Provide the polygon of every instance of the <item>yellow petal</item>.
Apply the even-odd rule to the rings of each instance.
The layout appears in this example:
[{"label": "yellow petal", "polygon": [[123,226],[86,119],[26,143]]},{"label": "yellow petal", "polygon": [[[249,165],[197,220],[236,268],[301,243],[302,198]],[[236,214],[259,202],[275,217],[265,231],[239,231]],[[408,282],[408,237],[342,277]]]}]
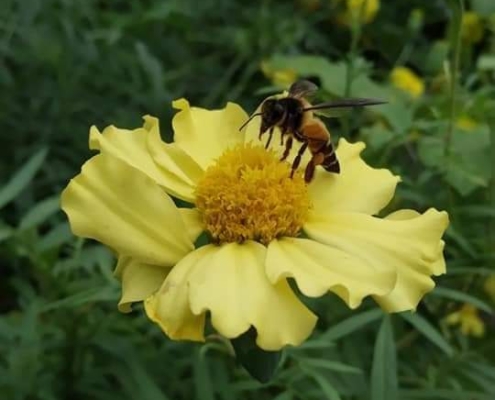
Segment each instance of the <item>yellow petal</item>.
[{"label": "yellow petal", "polygon": [[208,245],[200,248],[192,252],[185,257],[173,268],[158,292],[146,299],[145,304],[145,308],[147,315],[153,322],[157,323],[160,327],[171,339],[180,340],[204,341],[204,336],[205,314],[196,315],[192,313],[189,300],[190,290],[189,279],[190,275],[205,258],[208,259],[211,253],[215,251],[215,246]]},{"label": "yellow petal", "polygon": [[264,267],[266,248],[258,243],[250,241],[242,244],[232,243],[218,247],[211,246],[213,250],[209,256],[200,261],[192,272],[189,279],[191,308],[194,314],[202,314],[208,310],[210,311],[212,324],[218,332],[229,338],[237,337],[253,326],[257,332],[257,345],[266,350],[277,350],[288,344],[298,345],[310,335],[317,318],[300,302],[284,279],[273,285],[269,282],[265,274]]},{"label": "yellow petal", "polygon": [[228,103],[224,109],[218,110],[208,110],[194,107],[190,107],[189,103],[184,99],[180,99],[173,102],[173,107],[180,110],[175,116],[172,121],[174,132],[174,142],[188,154],[205,170],[211,164],[213,160],[220,156],[226,148],[243,143],[244,139],[244,134],[238,130],[247,119],[247,115],[241,107],[234,103]]},{"label": "yellow petal", "polygon": [[383,295],[389,293],[394,286],[396,279],[396,272],[393,268],[379,270],[358,255],[349,253],[308,239],[285,238],[270,243],[266,260],[266,273],[272,284],[286,277],[293,277],[302,293],[310,297],[319,297],[326,293],[330,290],[338,295],[352,308],[358,307],[366,295]]},{"label": "yellow petal", "polygon": [[449,325],[454,325],[458,324],[461,320],[461,315],[459,311],[457,311],[448,315],[445,319],[446,323]]},{"label": "yellow petal", "polygon": [[[440,240],[439,248],[438,248],[436,260],[432,263],[431,268],[433,275],[438,276],[446,273],[446,265],[445,260],[443,255],[443,251],[446,243],[442,240]],[[414,210],[408,209],[402,209],[394,212],[386,216],[386,219],[395,220],[404,220],[416,218],[422,214]]]},{"label": "yellow petal", "polygon": [[203,171],[190,157],[174,144],[166,144],[160,138],[158,119],[150,116],[144,116],[145,123],[142,128],[131,130],[119,129],[113,126],[109,126],[101,134],[94,125],[90,131],[90,148],[98,150],[103,154],[107,154],[120,159],[131,166],[141,171],[167,190],[171,194],[186,201],[193,202],[194,198],[193,192],[197,181],[202,175]]},{"label": "yellow petal", "polygon": [[194,243],[202,232],[205,230],[201,214],[197,209],[179,208],[179,212],[182,218],[184,223],[190,240]]},{"label": "yellow petal", "polygon": [[339,249],[362,259],[364,263],[374,267],[378,271],[391,268],[397,270],[397,282],[393,291],[383,296],[374,296],[376,301],[388,312],[396,312],[415,309],[422,296],[434,287],[434,283],[430,276],[434,274],[441,247],[441,238],[448,224],[448,215],[444,212],[439,212],[433,208],[423,214],[407,219],[382,219],[356,213],[327,213],[323,215],[312,214],[304,228],[309,237],[320,242]]},{"label": "yellow petal", "polygon": [[340,174],[329,173],[320,168],[316,170],[315,178],[308,187],[315,211],[320,214],[339,212],[358,212],[372,215],[377,213],[388,204],[393,197],[396,186],[400,179],[388,170],[384,169],[376,169],[369,166],[361,159],[360,154],[365,147],[364,143],[351,144],[344,139],[340,139],[337,150],[337,154],[341,167]]},{"label": "yellow petal", "polygon": [[122,295],[117,307],[122,312],[127,313],[132,311],[131,305],[134,302],[142,301],[158,290],[163,283],[170,269],[165,267],[151,265],[138,262],[129,257],[120,257],[114,274],[122,281]]},{"label": "yellow petal", "polygon": [[144,263],[165,266],[172,266],[193,248],[180,214],[169,196],[147,176],[120,160],[101,153],[85,163],[80,174],[72,180],[62,194],[62,208],[68,216],[72,230],[78,236],[95,239],[114,249],[121,255],[126,255]]}]

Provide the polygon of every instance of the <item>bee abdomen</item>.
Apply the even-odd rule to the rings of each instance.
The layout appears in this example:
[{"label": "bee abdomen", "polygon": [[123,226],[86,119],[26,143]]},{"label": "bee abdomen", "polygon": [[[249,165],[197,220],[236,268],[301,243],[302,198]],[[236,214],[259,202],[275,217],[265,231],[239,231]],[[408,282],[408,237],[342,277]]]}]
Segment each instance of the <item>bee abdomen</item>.
[{"label": "bee abdomen", "polygon": [[321,165],[326,171],[336,173],[340,173],[340,165],[336,155],[334,147],[332,143],[327,143],[326,147],[324,152],[325,156],[324,160]]}]

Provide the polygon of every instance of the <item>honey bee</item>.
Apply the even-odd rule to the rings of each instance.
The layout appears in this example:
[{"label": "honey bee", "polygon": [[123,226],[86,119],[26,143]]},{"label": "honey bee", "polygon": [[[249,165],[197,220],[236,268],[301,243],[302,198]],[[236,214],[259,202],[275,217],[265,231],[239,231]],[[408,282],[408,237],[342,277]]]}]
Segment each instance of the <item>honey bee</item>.
[{"label": "honey bee", "polygon": [[291,171],[291,179],[299,166],[302,156],[307,148],[313,155],[305,169],[304,178],[307,183],[311,182],[314,176],[316,166],[321,165],[327,172],[340,173],[340,165],[335,153],[335,149],[332,143],[330,134],[323,122],[313,114],[326,109],[351,108],[383,104],[387,102],[375,99],[359,98],[340,99],[313,105],[304,97],[314,94],[318,90],[318,86],[308,80],[299,80],[290,87],[287,97],[266,99],[261,106],[261,111],[254,114],[241,126],[240,131],[256,116],[261,116],[261,124],[259,134],[259,140],[268,130],[268,139],[264,148],[269,148],[276,126],[280,129],[282,146],[286,137],[285,148],[281,161],[287,158],[292,148],[294,139],[302,143],[292,164]]}]

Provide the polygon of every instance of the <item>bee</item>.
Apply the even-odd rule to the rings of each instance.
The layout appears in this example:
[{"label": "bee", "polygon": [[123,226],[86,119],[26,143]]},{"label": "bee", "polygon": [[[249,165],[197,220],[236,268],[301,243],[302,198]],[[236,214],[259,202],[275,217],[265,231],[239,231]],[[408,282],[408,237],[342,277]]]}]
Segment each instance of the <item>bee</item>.
[{"label": "bee", "polygon": [[307,100],[305,96],[311,96],[318,90],[318,86],[308,80],[300,80],[291,85],[287,97],[266,99],[262,104],[260,112],[254,114],[241,126],[240,131],[256,116],[261,116],[261,124],[259,134],[260,141],[264,134],[268,131],[268,139],[264,148],[269,148],[276,126],[280,129],[282,146],[286,137],[285,149],[280,161],[286,160],[292,148],[294,140],[302,143],[292,164],[291,171],[291,179],[299,166],[303,155],[308,148],[312,156],[305,169],[304,176],[305,182],[310,183],[314,176],[316,166],[322,166],[326,171],[338,174],[340,173],[340,165],[335,152],[330,133],[321,120],[313,114],[327,109],[352,108],[383,104],[387,102],[375,99],[359,98],[340,99],[313,105]]}]

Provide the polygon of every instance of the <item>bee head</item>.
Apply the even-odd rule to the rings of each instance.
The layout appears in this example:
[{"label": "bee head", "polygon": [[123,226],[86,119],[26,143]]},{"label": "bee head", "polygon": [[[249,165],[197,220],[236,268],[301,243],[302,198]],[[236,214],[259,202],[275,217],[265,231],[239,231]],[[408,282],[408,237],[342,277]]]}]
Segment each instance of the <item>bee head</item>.
[{"label": "bee head", "polygon": [[281,121],[284,116],[285,112],[285,108],[283,104],[279,100],[275,99],[267,99],[263,104],[261,110],[262,121],[261,124],[261,133],[263,133],[267,130],[276,125]]}]

